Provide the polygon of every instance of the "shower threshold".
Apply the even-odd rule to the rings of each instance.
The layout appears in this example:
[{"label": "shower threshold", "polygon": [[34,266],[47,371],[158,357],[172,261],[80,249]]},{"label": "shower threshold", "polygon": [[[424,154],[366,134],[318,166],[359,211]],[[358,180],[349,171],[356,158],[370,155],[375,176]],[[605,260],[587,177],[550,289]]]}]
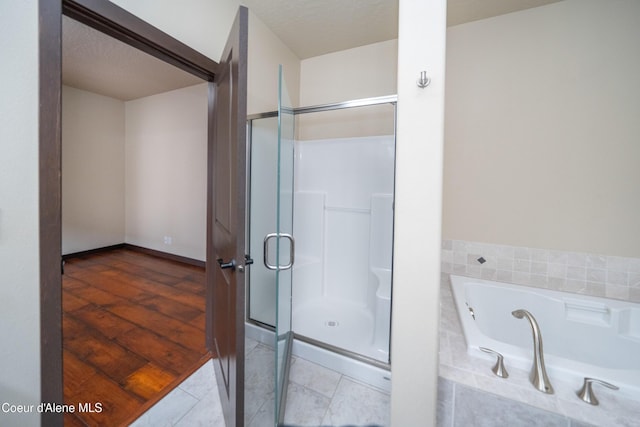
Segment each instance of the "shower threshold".
[{"label": "shower threshold", "polygon": [[[391,389],[391,378],[390,365],[371,358],[320,342],[313,339],[295,334],[292,347],[292,356],[301,358],[333,370],[344,375],[388,393]],[[273,347],[274,339],[274,332],[260,325],[249,322],[245,324],[245,336],[266,345]]]}]

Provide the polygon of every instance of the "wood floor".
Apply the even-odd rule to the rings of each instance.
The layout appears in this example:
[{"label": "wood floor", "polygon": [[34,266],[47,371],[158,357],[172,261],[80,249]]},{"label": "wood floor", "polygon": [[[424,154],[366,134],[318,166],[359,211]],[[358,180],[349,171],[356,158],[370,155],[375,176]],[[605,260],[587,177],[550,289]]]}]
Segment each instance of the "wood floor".
[{"label": "wood floor", "polygon": [[[205,346],[205,272],[203,268],[166,260],[126,249],[118,249],[66,260],[63,278],[63,355],[65,403],[75,405],[75,414],[65,414],[65,426],[116,426],[127,425],[155,403],[211,357]],[[94,412],[88,412],[86,404],[91,404]],[[85,412],[79,412],[80,404],[84,404]]]}]

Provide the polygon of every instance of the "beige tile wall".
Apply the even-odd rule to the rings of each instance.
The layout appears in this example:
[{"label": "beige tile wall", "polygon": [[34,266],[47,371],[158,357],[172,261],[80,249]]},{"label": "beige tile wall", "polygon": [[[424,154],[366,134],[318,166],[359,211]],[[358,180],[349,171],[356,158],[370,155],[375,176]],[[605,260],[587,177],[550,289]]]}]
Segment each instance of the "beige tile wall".
[{"label": "beige tile wall", "polygon": [[[603,255],[491,244],[458,240],[442,240],[442,272],[484,279],[601,297],[640,302],[640,258],[629,258]],[[486,260],[481,263],[480,258]]]}]

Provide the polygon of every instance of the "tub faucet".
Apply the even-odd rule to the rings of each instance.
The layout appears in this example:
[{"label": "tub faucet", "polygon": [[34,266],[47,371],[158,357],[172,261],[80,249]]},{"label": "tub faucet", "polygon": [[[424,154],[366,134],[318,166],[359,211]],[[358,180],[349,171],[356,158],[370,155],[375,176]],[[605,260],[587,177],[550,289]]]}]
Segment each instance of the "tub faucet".
[{"label": "tub faucet", "polygon": [[543,344],[540,329],[533,315],[529,312],[523,309],[519,309],[512,312],[513,316],[519,319],[526,317],[529,322],[532,329],[533,337],[533,348],[534,352],[533,357],[533,364],[529,378],[536,389],[544,393],[553,394],[554,390],[547,375],[544,362],[543,351]]}]

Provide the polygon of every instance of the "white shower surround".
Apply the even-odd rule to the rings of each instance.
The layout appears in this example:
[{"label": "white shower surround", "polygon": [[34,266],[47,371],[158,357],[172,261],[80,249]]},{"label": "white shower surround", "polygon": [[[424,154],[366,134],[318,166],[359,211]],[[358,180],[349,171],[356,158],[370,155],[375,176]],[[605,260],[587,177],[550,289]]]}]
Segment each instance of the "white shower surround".
[{"label": "white shower surround", "polygon": [[394,173],[395,140],[393,135],[385,136],[296,141],[294,200],[294,235],[296,239],[296,261],[293,272],[293,329],[298,334],[387,363],[389,359],[389,347]]}]

